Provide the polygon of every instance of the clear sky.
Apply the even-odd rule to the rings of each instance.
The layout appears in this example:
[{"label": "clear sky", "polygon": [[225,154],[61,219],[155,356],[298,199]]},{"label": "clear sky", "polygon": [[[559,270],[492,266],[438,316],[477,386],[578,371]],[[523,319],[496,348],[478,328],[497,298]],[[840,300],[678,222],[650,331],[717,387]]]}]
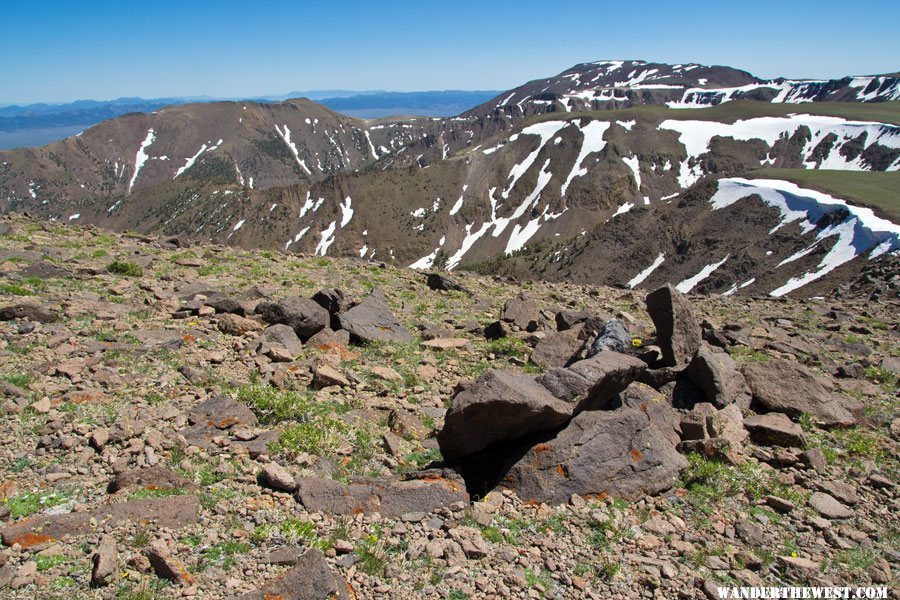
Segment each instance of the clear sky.
[{"label": "clear sky", "polygon": [[99,2],[92,0],[4,1],[0,62],[0,104],[128,96],[156,97],[209,95],[219,97],[251,96],[320,89],[382,89],[400,91],[439,89],[504,89],[557,73],[577,63],[605,59],[639,59],[661,62],[693,62],[734,66],[764,77],[825,77],[900,71],[900,0],[868,1],[723,0],[667,1],[542,0],[428,2],[351,0],[346,2],[181,0]]}]

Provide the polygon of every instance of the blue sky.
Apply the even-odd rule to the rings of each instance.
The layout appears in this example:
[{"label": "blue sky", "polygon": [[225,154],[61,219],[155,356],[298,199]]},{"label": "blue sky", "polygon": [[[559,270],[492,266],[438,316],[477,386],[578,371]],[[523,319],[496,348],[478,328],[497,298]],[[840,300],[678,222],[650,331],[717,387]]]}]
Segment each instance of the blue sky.
[{"label": "blue sky", "polygon": [[638,59],[663,62],[694,62],[735,66],[765,77],[828,77],[900,70],[900,1],[778,1],[730,2],[723,0],[618,2],[551,0],[507,2],[349,1],[342,2],[218,1],[109,2],[58,0],[39,2],[8,0],[1,12],[4,24],[0,57],[0,104],[130,96],[248,96],[316,89],[384,89],[402,91],[437,89],[505,89],[535,78],[553,75],[577,63],[605,59]]}]

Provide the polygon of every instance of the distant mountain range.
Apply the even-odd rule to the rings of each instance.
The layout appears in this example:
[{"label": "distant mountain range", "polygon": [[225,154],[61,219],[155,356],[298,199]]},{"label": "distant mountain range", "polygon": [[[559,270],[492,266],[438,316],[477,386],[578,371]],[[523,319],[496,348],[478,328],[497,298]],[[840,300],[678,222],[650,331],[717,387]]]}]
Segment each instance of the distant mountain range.
[{"label": "distant mountain range", "polygon": [[[781,296],[788,293],[820,295],[857,276],[864,268],[900,251],[897,194],[900,179],[900,77],[872,75],[827,80],[764,80],[730,67],[620,60],[580,64],[556,76],[525,83],[450,117],[395,117],[364,120],[345,114],[352,110],[383,110],[400,105],[405,113],[464,102],[466,91],[411,94],[372,93],[342,99],[192,103],[119,116],[49,146],[0,152],[0,212],[17,211],[48,219],[206,241],[327,256],[351,256],[422,268],[470,268],[501,275],[650,288],[669,282],[683,291]],[[845,200],[863,201],[878,208],[878,214]]]},{"label": "distant mountain range", "polygon": [[294,91],[288,94],[250,98],[174,97],[149,99],[129,97],[106,101],[82,100],[60,104],[41,103],[26,105],[10,105],[0,107],[0,149],[41,145],[67,137],[105,120],[134,112],[151,113],[168,106],[229,100],[233,101],[276,102],[294,98],[308,98],[344,114],[360,118],[375,118],[397,115],[442,117],[456,115],[495,96],[497,91],[462,91],[458,90],[440,91],[406,92],[331,90]]}]

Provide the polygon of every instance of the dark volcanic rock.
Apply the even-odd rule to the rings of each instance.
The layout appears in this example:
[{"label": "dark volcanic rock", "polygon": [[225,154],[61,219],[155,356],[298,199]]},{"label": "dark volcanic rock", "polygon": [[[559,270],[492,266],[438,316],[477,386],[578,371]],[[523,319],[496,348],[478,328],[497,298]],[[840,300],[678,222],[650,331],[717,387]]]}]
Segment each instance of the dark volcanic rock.
[{"label": "dark volcanic rock", "polygon": [[303,348],[303,344],[295,332],[290,326],[282,324],[277,324],[270,326],[263,330],[260,334],[250,345],[251,349],[260,354],[268,354],[274,349],[285,350],[291,357],[298,357],[302,352]]},{"label": "dark volcanic rock", "polygon": [[194,424],[198,424],[223,429],[227,429],[235,425],[245,425],[254,428],[258,423],[256,416],[244,404],[222,396],[215,396],[195,406],[189,413],[189,421]]},{"label": "dark volcanic rock", "polygon": [[163,490],[194,489],[197,485],[160,464],[145,468],[134,469],[117,474],[109,485],[109,491],[113,493],[121,490],[130,489]]},{"label": "dark volcanic rock", "polygon": [[589,358],[603,351],[624,352],[631,347],[631,338],[624,324],[619,319],[609,319],[603,323],[599,331],[586,347],[585,358]]},{"label": "dark volcanic rock", "polygon": [[788,417],[781,413],[770,413],[763,415],[757,415],[744,419],[744,426],[750,433],[751,438],[758,444],[767,445],[774,445],[790,447],[802,447],[806,441],[801,427],[791,421]]},{"label": "dark volcanic rock", "polygon": [[154,571],[159,578],[169,580],[181,585],[189,585],[193,584],[195,580],[186,567],[177,557],[171,555],[165,547],[161,545],[152,545],[143,552]]},{"label": "dark volcanic rock", "polygon": [[585,321],[591,316],[589,311],[583,310],[579,311],[567,310],[561,310],[556,314],[555,319],[558,331],[564,331],[570,329],[576,325]]},{"label": "dark volcanic rock", "polygon": [[639,410],[648,416],[652,424],[656,426],[672,445],[677,445],[681,438],[681,413],[674,409],[667,398],[662,394],[647,385],[635,382],[631,384],[618,395],[618,400],[623,407]]},{"label": "dark volcanic rock", "polygon": [[339,321],[339,315],[349,308],[349,301],[340,289],[332,288],[319,290],[312,299],[329,313],[330,317],[330,327],[335,330],[340,328]]},{"label": "dark volcanic rock", "polygon": [[330,316],[327,310],[318,303],[312,299],[294,296],[278,300],[260,302],[256,307],[256,311],[268,324],[284,324],[292,327],[301,340],[305,340],[330,324]]},{"label": "dark volcanic rock", "polygon": [[406,343],[413,339],[406,329],[399,323],[390,309],[386,299],[381,291],[376,289],[364,300],[339,316],[341,328],[347,330],[354,341],[362,342],[381,341]]},{"label": "dark volcanic rock", "polygon": [[573,413],[574,405],[560,400],[535,381],[534,377],[521,374],[489,370],[473,384],[455,396],[446,414],[444,427],[437,435],[443,457],[451,461],[481,450],[496,442],[513,439],[537,432],[553,429],[568,420]]},{"label": "dark volcanic rock", "polygon": [[311,548],[296,560],[296,566],[277,577],[270,580],[257,590],[241,595],[239,600],[348,600],[355,597],[346,581],[332,571],[320,550]]},{"label": "dark volcanic rock", "polygon": [[98,545],[96,551],[92,557],[91,585],[94,587],[99,587],[108,585],[113,581],[116,575],[117,552],[115,536],[105,536]]},{"label": "dark volcanic rock", "polygon": [[811,415],[816,422],[824,426],[847,426],[855,424],[864,407],[859,401],[836,392],[828,379],[815,374],[807,368],[795,362],[783,359],[776,359],[763,363],[748,363],[743,366],[742,371],[752,391],[753,400],[768,410],[784,413],[795,418],[804,413]]},{"label": "dark volcanic rock", "polygon": [[319,511],[340,515],[351,515],[377,512],[387,518],[397,518],[407,513],[420,512],[426,513],[457,502],[468,502],[469,498],[462,481],[454,474],[443,471],[423,472],[418,477],[406,480],[392,479],[354,478],[347,484],[330,479],[310,477],[297,478],[297,498],[308,511]]},{"label": "dark volcanic rock", "polygon": [[430,273],[427,277],[427,285],[430,289],[442,291],[457,291],[465,293],[471,296],[472,292],[463,286],[454,279],[446,275],[438,273]]},{"label": "dark volcanic rock", "polygon": [[581,330],[579,326],[565,331],[551,333],[537,343],[534,348],[530,357],[531,362],[544,368],[565,366],[582,345],[583,341],[579,337]]},{"label": "dark volcanic rock", "polygon": [[607,496],[616,498],[635,499],[671,488],[682,469],[688,465],[686,459],[676,451],[674,444],[651,421],[647,414],[635,408],[622,408],[615,411],[587,411],[581,413],[553,437],[535,445],[509,469],[499,485],[514,489],[521,499],[558,504],[568,501],[572,494],[584,496]]},{"label": "dark volcanic rock", "polygon": [[580,398],[586,397],[592,382],[585,377],[569,369],[557,367],[558,368],[552,368],[537,378],[538,383],[544,387],[556,397],[570,403],[574,403]]},{"label": "dark volcanic rock", "polygon": [[688,378],[695,384],[704,391],[709,402],[718,408],[722,408],[726,405],[734,403],[743,408],[748,408],[750,403],[750,392],[744,377],[731,357],[723,352],[714,352],[707,346],[702,346],[692,360],[685,371]]},{"label": "dark volcanic rock", "polygon": [[689,362],[701,345],[701,330],[689,300],[669,284],[650,293],[646,299],[647,309],[656,329],[658,344],[662,351],[664,365],[675,366]]},{"label": "dark volcanic rock", "polygon": [[536,303],[528,299],[523,293],[518,297],[510,299],[505,303],[500,316],[500,320],[506,322],[511,323],[526,331],[532,332],[539,329],[542,320],[539,307]]},{"label": "dark volcanic rock", "polygon": [[204,304],[215,309],[216,313],[221,313],[236,314],[240,316],[246,316],[246,311],[244,306],[239,300],[221,293],[217,293],[208,297]]},{"label": "dark volcanic rock", "polygon": [[51,323],[57,321],[59,317],[59,313],[57,311],[35,305],[27,304],[19,304],[3,307],[0,311],[0,321],[5,321],[26,319],[30,321],[44,323]]},{"label": "dark volcanic rock", "polygon": [[571,371],[583,377],[589,381],[591,386],[584,406],[588,409],[604,408],[616,395],[623,391],[641,375],[646,369],[646,365],[643,361],[628,355],[606,351],[598,354],[588,359],[576,362],[569,367]]}]

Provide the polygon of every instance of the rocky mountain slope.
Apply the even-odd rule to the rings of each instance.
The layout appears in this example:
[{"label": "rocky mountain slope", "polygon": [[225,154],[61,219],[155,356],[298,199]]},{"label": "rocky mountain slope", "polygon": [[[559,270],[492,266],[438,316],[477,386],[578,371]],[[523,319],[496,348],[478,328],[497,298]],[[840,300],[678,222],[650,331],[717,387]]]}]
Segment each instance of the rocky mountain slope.
[{"label": "rocky mountain slope", "polygon": [[635,60],[612,60],[580,64],[554,77],[532,81],[502,94],[464,114],[482,116],[500,113],[514,115],[621,108],[644,104],[664,104],[672,108],[701,108],[741,99],[767,102],[796,104],[812,102],[882,102],[900,100],[900,78],[896,74],[871,76],[848,77],[832,80],[790,80],[782,78],[771,80],[759,79],[747,72],[724,66],[706,66],[693,63],[672,65]]},{"label": "rocky mountain slope", "polygon": [[14,217],[0,221],[0,492],[0,595],[17,598],[489,598],[719,598],[718,588],[742,585],[897,586],[898,365],[897,278],[883,280],[870,264],[853,286],[879,281],[887,288],[872,299],[842,292],[819,300],[685,296],[668,286],[647,292],[563,283],[522,284],[460,272],[458,280],[357,259],[309,257],[207,244],[185,249],[166,239]]},{"label": "rocky mountain slope", "polygon": [[[225,103],[172,107],[149,115],[132,115],[106,122],[74,138],[42,148],[0,154],[0,208],[46,218],[180,236],[183,242],[202,240],[312,254],[355,256],[419,268],[472,266],[517,274],[635,286],[665,283],[717,293],[759,294],[812,293],[833,289],[864,262],[878,259],[898,249],[898,227],[883,216],[816,188],[750,175],[761,169],[784,168],[862,173],[900,171],[900,119],[890,77],[881,77],[875,94],[850,95],[859,78],[806,97],[801,109],[758,93],[734,94],[703,109],[671,108],[663,97],[647,96],[642,106],[586,111],[590,104],[572,105],[569,113],[547,104],[533,110],[477,110],[453,119],[352,120],[306,100],[275,104]],[[610,85],[668,94],[670,85],[743,88],[768,85],[739,70],[717,67],[651,65],[634,61],[581,65],[560,76],[510,92],[502,105],[532,106],[537,87],[562,95]]]}]

